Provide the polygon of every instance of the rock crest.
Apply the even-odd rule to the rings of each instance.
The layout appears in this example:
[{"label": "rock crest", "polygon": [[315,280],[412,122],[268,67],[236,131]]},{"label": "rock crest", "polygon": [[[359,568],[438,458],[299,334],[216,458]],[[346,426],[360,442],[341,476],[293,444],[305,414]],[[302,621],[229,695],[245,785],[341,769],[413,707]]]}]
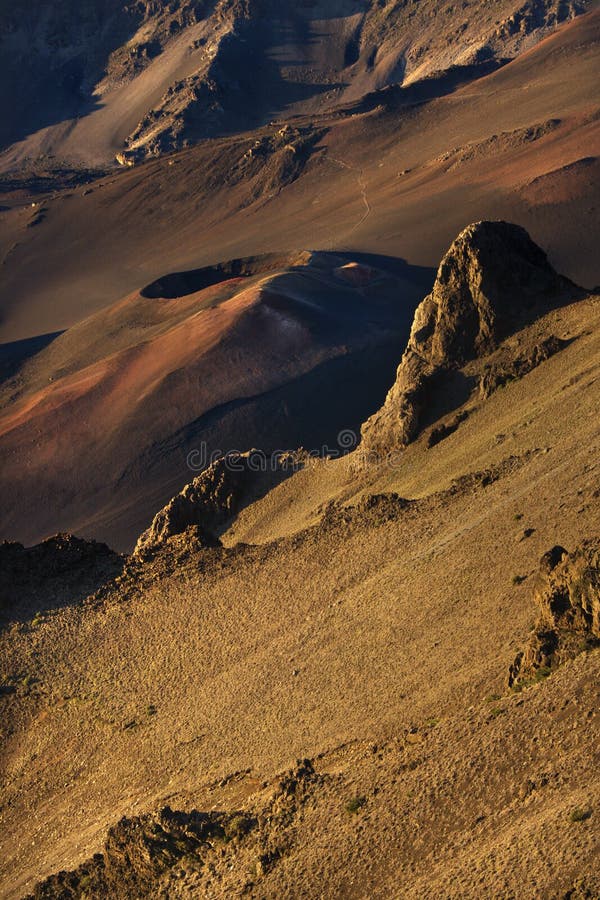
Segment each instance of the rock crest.
[{"label": "rock crest", "polygon": [[220,545],[219,536],[241,509],[274,487],[302,464],[303,456],[301,451],[270,456],[253,450],[242,454],[230,454],[216,460],[189,484],[155,515],[151,525],[138,540],[133,554],[138,555],[156,550],[171,538],[185,532],[193,526],[195,538],[207,547]]},{"label": "rock crest", "polygon": [[386,451],[409,444],[419,434],[422,412],[435,379],[447,371],[490,353],[507,337],[544,312],[571,297],[575,286],[551,267],[544,252],[531,240],[524,228],[502,221],[483,221],[468,226],[456,239],[442,260],[432,292],[423,300],[416,310],[409,340],[397,372],[396,382],[389,392],[383,407],[364,424],[362,431],[365,447],[370,450]]}]

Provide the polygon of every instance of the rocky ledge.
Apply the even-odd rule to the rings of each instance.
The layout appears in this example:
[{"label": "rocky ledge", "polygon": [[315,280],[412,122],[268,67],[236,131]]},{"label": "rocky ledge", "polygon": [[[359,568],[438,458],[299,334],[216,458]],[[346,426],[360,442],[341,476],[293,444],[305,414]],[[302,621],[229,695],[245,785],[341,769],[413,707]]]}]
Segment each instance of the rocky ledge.
[{"label": "rocky ledge", "polygon": [[582,652],[600,646],[600,539],[586,541],[572,553],[560,546],[555,546],[542,557],[534,592],[534,599],[539,616],[525,651],[519,653],[509,671],[509,687],[516,687],[549,674],[561,664]]},{"label": "rocky ledge", "polygon": [[218,545],[220,536],[241,509],[262,496],[291,474],[302,464],[303,456],[301,451],[269,456],[254,450],[241,454],[237,453],[224,456],[214,462],[189,484],[156,514],[150,526],[139,538],[133,554],[143,556],[156,550],[171,538],[193,528],[195,539],[207,547]]}]

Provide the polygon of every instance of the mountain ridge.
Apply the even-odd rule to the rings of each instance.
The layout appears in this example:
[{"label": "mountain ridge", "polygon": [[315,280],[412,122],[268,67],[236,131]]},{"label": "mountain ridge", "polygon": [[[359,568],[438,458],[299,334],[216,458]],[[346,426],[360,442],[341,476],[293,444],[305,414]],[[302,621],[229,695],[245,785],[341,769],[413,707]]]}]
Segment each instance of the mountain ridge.
[{"label": "mountain ridge", "polygon": [[[0,36],[4,59],[3,74],[20,100],[21,117],[17,124],[7,109],[0,110],[5,132],[0,139],[5,148],[2,168],[18,166],[34,155],[78,165],[107,165],[116,158],[122,165],[183,147],[201,138],[263,125],[272,117],[329,109],[391,83],[409,84],[455,66],[513,58],[562,23],[587,11],[592,5],[585,0],[521,2],[505,0],[490,12],[485,4],[443,5],[427,3],[411,8],[400,2],[381,4],[348,0],[334,4],[317,1],[302,5],[224,0],[213,4],[196,0],[179,0],[172,4],[111,2],[105,7],[91,1],[31,17],[14,5],[0,18]],[[36,91],[45,97],[45,121],[36,122]],[[13,73],[24,68],[28,76],[15,81]],[[36,54],[26,55],[25,46],[35,46]]]},{"label": "mountain ridge", "polygon": [[412,0],[69,0],[57,5],[16,0],[0,12],[0,341],[0,894],[7,900],[178,898],[342,898],[599,900],[600,429],[600,262],[596,248],[600,188],[599,9],[589,0]]}]

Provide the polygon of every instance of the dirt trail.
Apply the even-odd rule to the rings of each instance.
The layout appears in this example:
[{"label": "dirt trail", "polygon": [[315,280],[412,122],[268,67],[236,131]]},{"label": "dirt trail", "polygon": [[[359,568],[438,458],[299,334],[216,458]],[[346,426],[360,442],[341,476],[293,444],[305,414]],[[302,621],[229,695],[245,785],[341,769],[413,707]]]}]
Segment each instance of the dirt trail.
[{"label": "dirt trail", "polygon": [[360,191],[361,200],[364,206],[364,211],[361,216],[348,231],[342,233],[335,242],[335,246],[340,247],[340,240],[347,238],[356,231],[368,219],[371,214],[372,210],[368,197],[366,180],[364,174],[364,170],[356,167],[339,158],[328,155],[324,158],[330,162],[355,174]]}]

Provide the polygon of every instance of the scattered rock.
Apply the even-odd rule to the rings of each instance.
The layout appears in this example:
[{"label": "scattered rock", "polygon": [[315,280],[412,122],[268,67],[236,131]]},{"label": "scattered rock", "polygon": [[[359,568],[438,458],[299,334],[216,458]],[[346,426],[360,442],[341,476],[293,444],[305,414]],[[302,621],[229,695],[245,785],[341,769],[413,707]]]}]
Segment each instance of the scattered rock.
[{"label": "scattered rock", "polygon": [[480,378],[479,387],[479,392],[481,399],[487,399],[498,389],[511,381],[521,378],[569,344],[569,340],[564,340],[552,335],[537,344],[530,350],[514,358],[495,361],[486,366]]},{"label": "scattered rock", "polygon": [[124,153],[120,152],[115,155],[115,160],[119,165],[127,167],[133,167],[135,164],[135,160],[130,156],[126,156]]},{"label": "scattered rock", "polygon": [[359,527],[373,528],[398,518],[416,502],[408,500],[394,492],[378,494],[369,494],[362,497],[356,505],[347,506],[331,501],[324,510],[319,525],[320,530],[336,529],[342,526],[353,525]]}]

